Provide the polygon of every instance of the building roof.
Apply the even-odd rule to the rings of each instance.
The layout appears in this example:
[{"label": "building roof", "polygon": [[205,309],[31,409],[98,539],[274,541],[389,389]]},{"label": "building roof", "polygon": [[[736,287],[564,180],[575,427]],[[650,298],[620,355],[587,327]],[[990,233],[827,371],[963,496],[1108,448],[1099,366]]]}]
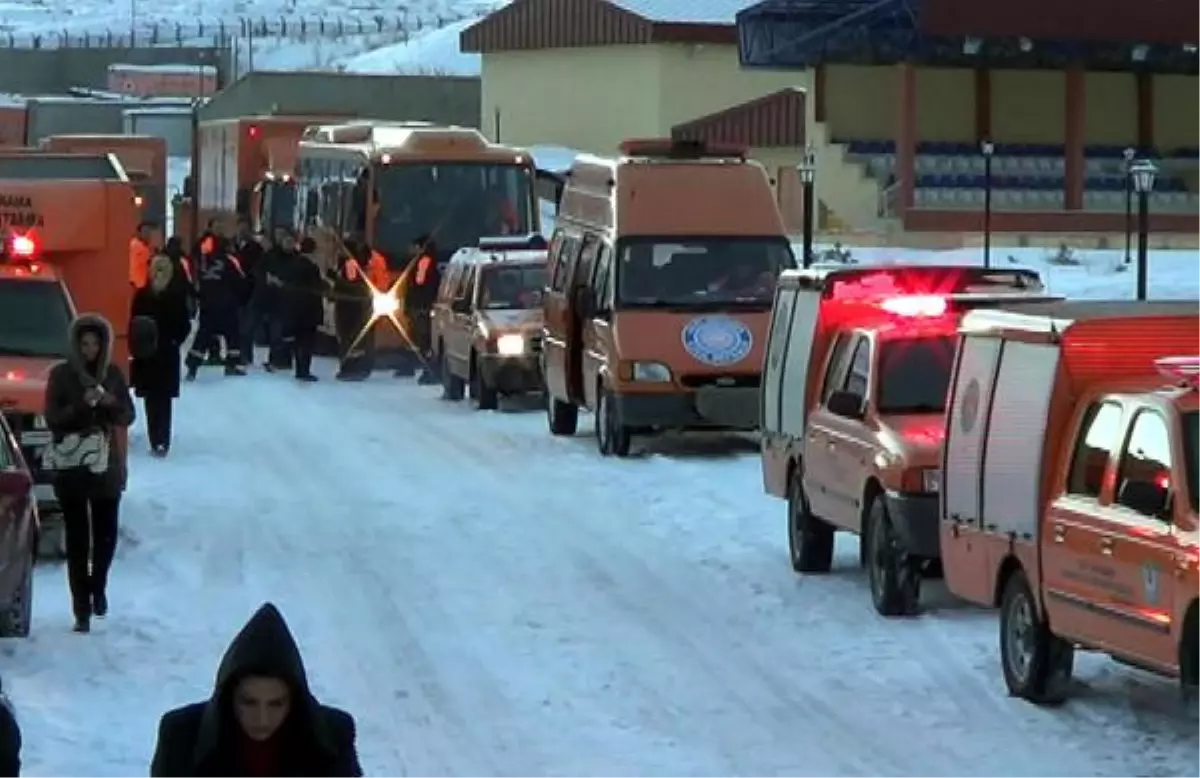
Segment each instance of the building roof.
[{"label": "building roof", "polygon": [[751,0],[513,0],[506,5],[464,30],[460,38],[460,50],[472,53],[665,43],[699,43],[736,45],[735,16],[740,7],[747,5]]},{"label": "building roof", "polygon": [[671,130],[672,138],[679,140],[695,140],[738,144],[753,148],[802,148],[806,143],[806,91],[800,88],[790,87],[721,110],[675,126]]}]

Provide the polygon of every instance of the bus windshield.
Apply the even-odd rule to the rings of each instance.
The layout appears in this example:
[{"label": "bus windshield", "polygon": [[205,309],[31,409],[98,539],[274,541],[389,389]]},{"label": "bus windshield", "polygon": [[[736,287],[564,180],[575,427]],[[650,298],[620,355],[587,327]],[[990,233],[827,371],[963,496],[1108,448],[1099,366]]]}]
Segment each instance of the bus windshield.
[{"label": "bus windshield", "polygon": [[778,276],[783,270],[795,267],[795,258],[789,243],[783,238],[748,237],[714,237],[712,238],[628,239],[620,245],[617,278],[617,306],[622,307],[702,307],[712,305],[735,305],[770,306]]},{"label": "bus windshield", "polygon": [[67,357],[69,342],[69,327],[72,319],[68,301],[60,284],[40,281],[23,281],[11,278],[0,278],[0,356],[60,359]]},{"label": "bus windshield", "polygon": [[460,248],[477,245],[480,238],[501,235],[522,235],[536,231],[533,210],[533,173],[527,166],[512,163],[426,162],[398,162],[374,168],[375,194],[377,205],[373,245],[391,258],[405,258],[414,240],[423,235],[429,235],[438,246],[439,260],[444,260]]}]

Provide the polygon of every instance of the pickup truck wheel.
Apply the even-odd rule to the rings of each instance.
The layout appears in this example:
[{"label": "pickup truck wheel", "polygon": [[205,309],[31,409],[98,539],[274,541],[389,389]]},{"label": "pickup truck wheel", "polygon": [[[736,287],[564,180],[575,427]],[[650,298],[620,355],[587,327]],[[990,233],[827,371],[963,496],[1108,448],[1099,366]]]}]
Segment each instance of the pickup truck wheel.
[{"label": "pickup truck wheel", "polygon": [[0,638],[25,638],[30,634],[32,618],[34,568],[32,554],[21,582],[11,596],[9,600],[0,607]]},{"label": "pickup truck wheel", "polygon": [[1059,704],[1065,700],[1073,668],[1074,649],[1072,645],[1054,635],[1045,620],[1039,616],[1033,595],[1024,572],[1018,569],[1010,576],[1002,595],[1000,621],[1000,650],[1003,673],[1010,694],[1043,705]]},{"label": "pickup truck wheel", "polygon": [[801,469],[797,467],[789,483],[787,501],[789,554],[793,570],[798,573],[826,573],[830,571],[833,557],[835,533],[832,526],[812,513],[803,488]]},{"label": "pickup truck wheel", "polygon": [[596,438],[599,451],[604,456],[627,457],[630,452],[632,435],[630,428],[620,423],[611,393],[602,383],[598,388],[597,397],[597,407],[594,416]]},{"label": "pickup truck wheel", "polygon": [[1197,623],[1197,604],[1193,603],[1185,618],[1184,627],[1179,650],[1180,681],[1184,689],[1195,689],[1200,683],[1200,650]]},{"label": "pickup truck wheel", "polygon": [[443,350],[440,361],[440,369],[443,388],[443,398],[449,401],[460,401],[464,398],[465,382],[461,378],[453,374],[451,370],[448,358]]},{"label": "pickup truck wheel", "polygon": [[498,395],[494,387],[489,386],[484,379],[478,367],[476,357],[472,353],[470,364],[470,394],[478,410],[495,410],[498,406]]},{"label": "pickup truck wheel", "polygon": [[867,570],[873,604],[878,613],[886,617],[914,615],[918,612],[921,582],[921,570],[917,563],[909,559],[898,538],[884,502],[881,498],[877,497],[871,503],[865,530],[867,550]]}]

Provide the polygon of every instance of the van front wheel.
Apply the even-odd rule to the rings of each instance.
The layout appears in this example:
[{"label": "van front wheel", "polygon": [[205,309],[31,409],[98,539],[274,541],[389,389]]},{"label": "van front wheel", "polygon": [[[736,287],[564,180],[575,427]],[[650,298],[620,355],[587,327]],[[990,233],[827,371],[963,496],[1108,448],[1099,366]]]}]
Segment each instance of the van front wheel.
[{"label": "van front wheel", "polygon": [[552,435],[559,436],[572,436],[576,434],[578,423],[578,407],[573,404],[562,402],[553,397],[548,388],[545,394],[547,420],[549,429]]},{"label": "van front wheel", "polygon": [[597,394],[598,399],[594,417],[598,449],[603,456],[628,457],[631,446],[631,429],[621,423],[610,391],[601,382]]},{"label": "van front wheel", "polygon": [[1010,577],[1005,587],[1001,602],[1000,627],[1000,650],[1003,673],[1010,694],[1041,705],[1057,704],[1065,701],[1073,668],[1074,649],[1072,645],[1053,634],[1044,618],[1039,615],[1034,597],[1024,572],[1018,569]]}]

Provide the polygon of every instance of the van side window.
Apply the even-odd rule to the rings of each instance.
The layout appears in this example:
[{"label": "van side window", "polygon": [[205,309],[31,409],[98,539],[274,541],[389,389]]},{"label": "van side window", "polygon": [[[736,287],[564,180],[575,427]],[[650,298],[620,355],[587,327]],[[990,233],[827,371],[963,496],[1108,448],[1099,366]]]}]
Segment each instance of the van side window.
[{"label": "van side window", "polygon": [[573,272],[574,260],[579,251],[580,241],[576,238],[565,235],[561,241],[552,281],[552,289],[557,292],[565,291],[567,285],[569,274]]},{"label": "van side window", "polygon": [[869,338],[860,335],[856,345],[850,362],[850,366],[843,389],[848,392],[866,400],[871,362],[871,346]]},{"label": "van side window", "polygon": [[612,253],[610,248],[602,243],[596,263],[591,284],[591,289],[593,296],[594,308],[595,312],[608,312],[611,307],[611,297],[609,293],[612,269]]},{"label": "van side window", "polygon": [[586,286],[590,287],[594,279],[594,272],[602,243],[595,235],[589,234],[584,238],[581,252],[573,274],[574,277],[572,283],[577,286]]},{"label": "van side window", "polygon": [[438,294],[439,300],[447,300],[453,296],[453,291],[457,285],[458,275],[461,271],[462,266],[459,264],[451,264],[443,276],[439,287]]},{"label": "van side window", "polygon": [[1135,417],[1118,467],[1116,503],[1149,517],[1169,519],[1169,497],[1171,486],[1172,466],[1171,443],[1168,427],[1163,417],[1156,411],[1142,410]]},{"label": "van side window", "polygon": [[1119,404],[1111,402],[1095,404],[1088,410],[1080,427],[1081,433],[1075,447],[1067,485],[1067,492],[1072,495],[1099,498],[1102,488],[1104,475],[1114,449],[1118,442],[1122,417],[1122,410]]},{"label": "van side window", "polygon": [[456,286],[453,293],[453,299],[460,300],[467,298],[470,292],[474,268],[473,266],[465,266],[458,275]]},{"label": "van side window", "polygon": [[822,403],[843,384],[850,354],[850,346],[855,342],[852,334],[843,332],[837,335],[834,343],[830,350],[827,369],[823,381],[821,396]]},{"label": "van side window", "polygon": [[552,236],[547,249],[547,272],[546,283],[548,288],[553,288],[554,284],[554,280],[558,273],[561,257],[561,250],[564,239],[562,231],[556,230]]}]

